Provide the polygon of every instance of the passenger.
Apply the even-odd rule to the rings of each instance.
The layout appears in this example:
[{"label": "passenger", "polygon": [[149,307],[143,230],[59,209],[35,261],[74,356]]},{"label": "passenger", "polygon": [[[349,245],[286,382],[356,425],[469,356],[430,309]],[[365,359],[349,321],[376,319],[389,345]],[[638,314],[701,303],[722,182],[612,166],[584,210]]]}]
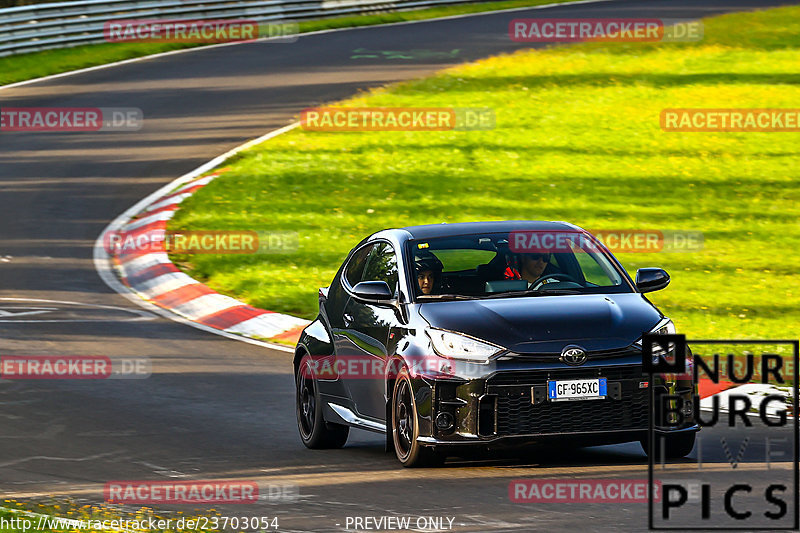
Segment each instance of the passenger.
[{"label": "passenger", "polygon": [[423,295],[429,295],[437,291],[441,285],[441,277],[443,269],[443,265],[439,259],[431,253],[426,251],[422,251],[415,254],[415,267],[419,289]]}]

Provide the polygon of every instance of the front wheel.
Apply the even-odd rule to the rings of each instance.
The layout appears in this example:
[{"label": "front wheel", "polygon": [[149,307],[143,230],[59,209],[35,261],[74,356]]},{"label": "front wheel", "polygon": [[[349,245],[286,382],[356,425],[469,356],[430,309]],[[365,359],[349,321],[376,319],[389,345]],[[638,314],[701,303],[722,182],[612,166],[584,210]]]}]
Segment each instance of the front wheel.
[{"label": "front wheel", "polygon": [[349,427],[337,424],[326,423],[324,419],[317,384],[310,361],[304,359],[301,363],[296,378],[297,393],[296,398],[296,410],[299,433],[305,446],[312,449],[339,448],[344,447],[349,435]]},{"label": "front wheel", "polygon": [[406,368],[402,368],[398,374],[393,391],[391,407],[391,428],[394,447],[397,458],[404,467],[434,466],[443,462],[444,456],[434,448],[420,445],[417,439],[419,432],[417,421],[417,410],[410,378]]},{"label": "front wheel", "polygon": [[[667,459],[672,459],[683,458],[690,454],[695,444],[696,436],[696,432],[681,432],[681,433],[662,435],[655,435],[654,457],[653,459],[657,461],[663,457]],[[646,454],[649,454],[649,442],[647,438],[643,438],[640,442]]]}]

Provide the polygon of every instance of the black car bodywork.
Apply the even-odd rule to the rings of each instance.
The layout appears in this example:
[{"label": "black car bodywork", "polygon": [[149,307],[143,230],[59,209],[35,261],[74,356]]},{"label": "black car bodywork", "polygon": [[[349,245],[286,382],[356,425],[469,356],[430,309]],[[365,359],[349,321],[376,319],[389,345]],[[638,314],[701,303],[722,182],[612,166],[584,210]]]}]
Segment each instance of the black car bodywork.
[{"label": "black car bodywork", "polygon": [[[532,295],[500,294],[489,297],[420,297],[413,265],[414,245],[421,248],[433,239],[466,237],[483,234],[502,235],[521,230],[544,231],[585,231],[568,223],[516,221],[429,225],[379,231],[354,247],[328,288],[319,290],[320,314],[303,332],[296,347],[294,362],[297,385],[297,413],[301,436],[308,447],[342,447],[351,426],[387,434],[387,447],[394,448],[404,466],[431,463],[459,446],[519,444],[566,438],[589,445],[644,440],[650,417],[649,388],[683,396],[687,408],[685,425],[670,428],[656,420],[665,436],[658,448],[669,456],[684,456],[691,451],[696,430],[691,411],[695,383],[679,376],[656,376],[652,381],[642,371],[641,337],[670,323],[642,293],[665,287],[670,279],[661,269],[640,269],[635,283],[606,248],[598,245],[619,276],[620,285],[608,290],[596,288],[589,294]],[[431,341],[430,331],[454,332],[500,348],[490,361],[479,363],[440,356]],[[589,401],[549,401],[548,381],[573,379],[606,378],[606,397]],[[348,358],[375,362],[374,368],[387,369],[380,375],[343,376]],[[492,260],[468,272],[460,272],[457,284],[473,278],[481,285],[491,269]],[[304,359],[341,360],[340,373],[320,375],[320,365],[305,365]],[[586,360],[566,362],[565,353],[578,346]],[[499,257],[508,253],[489,241],[485,246]],[[397,270],[385,269],[393,254]]]}]

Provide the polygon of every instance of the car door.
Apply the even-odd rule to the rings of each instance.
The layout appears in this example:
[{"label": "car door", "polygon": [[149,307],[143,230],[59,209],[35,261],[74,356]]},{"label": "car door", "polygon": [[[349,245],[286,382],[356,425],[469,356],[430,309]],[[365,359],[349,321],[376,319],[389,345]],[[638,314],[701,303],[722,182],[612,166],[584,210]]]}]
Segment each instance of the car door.
[{"label": "car door", "polygon": [[345,318],[345,310],[350,300],[352,288],[361,281],[368,256],[375,245],[367,244],[356,250],[351,256],[345,266],[339,280],[342,290],[337,294],[334,302],[328,310],[328,317],[330,322],[336,357],[353,355],[352,341],[350,339],[348,330],[351,325],[351,320]]},{"label": "car door", "polygon": [[[387,346],[389,330],[398,323],[394,308],[390,305],[366,302],[351,296],[345,306],[343,314],[344,336],[341,354],[352,358],[356,362],[347,368],[351,370],[345,384],[359,414],[368,417],[381,420],[385,419],[385,405],[386,397],[384,372],[388,350]],[[390,243],[378,242],[370,249],[360,281],[385,281],[396,294],[398,290],[398,266],[396,254]]]}]

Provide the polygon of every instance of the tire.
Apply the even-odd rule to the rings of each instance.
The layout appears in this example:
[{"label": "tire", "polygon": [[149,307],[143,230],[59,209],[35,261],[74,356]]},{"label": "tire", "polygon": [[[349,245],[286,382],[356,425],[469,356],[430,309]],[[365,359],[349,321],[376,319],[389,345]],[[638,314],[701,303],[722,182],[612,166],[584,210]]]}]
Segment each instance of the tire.
[{"label": "tire", "polygon": [[[672,459],[683,458],[690,454],[695,444],[696,436],[696,432],[682,432],[677,434],[656,437],[654,449],[654,460],[657,461],[663,457],[667,459]],[[647,438],[643,438],[640,442],[646,454],[649,454],[649,443]]]},{"label": "tire", "polygon": [[393,390],[391,405],[391,428],[393,445],[397,458],[404,467],[419,467],[440,465],[444,460],[444,455],[433,447],[427,447],[420,445],[417,439],[419,435],[419,428],[417,422],[417,410],[410,378],[406,368],[402,368],[398,374]]},{"label": "tire", "polygon": [[310,449],[323,449],[340,448],[344,446],[349,436],[349,426],[342,425],[325,422],[316,379],[313,374],[312,366],[307,359],[302,359],[296,377],[296,411],[298,428],[303,444]]}]

